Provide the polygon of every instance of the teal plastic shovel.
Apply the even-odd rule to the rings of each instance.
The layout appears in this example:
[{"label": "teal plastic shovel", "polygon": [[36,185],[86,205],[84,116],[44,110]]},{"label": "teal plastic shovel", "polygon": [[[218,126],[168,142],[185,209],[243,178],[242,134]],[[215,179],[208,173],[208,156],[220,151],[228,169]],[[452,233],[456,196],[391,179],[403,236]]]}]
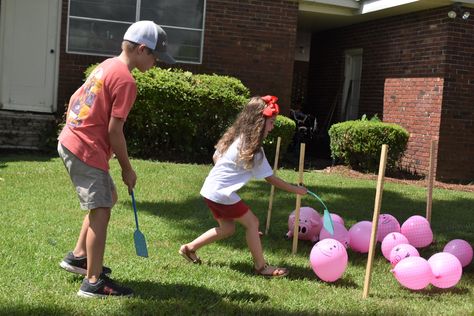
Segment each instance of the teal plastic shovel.
[{"label": "teal plastic shovel", "polygon": [[137,256],[139,256],[147,258],[148,256],[147,244],[146,243],[145,237],[141,231],[139,229],[138,218],[133,189],[131,193],[132,198],[132,202],[134,213],[136,225],[136,229],[134,233],[134,242]]},{"label": "teal plastic shovel", "polygon": [[316,193],[309,191],[311,190],[307,190],[308,193],[320,201],[324,208],[323,223],[323,227],[332,235],[334,235],[334,227],[332,219],[328,210],[326,206],[320,197],[315,194]]}]

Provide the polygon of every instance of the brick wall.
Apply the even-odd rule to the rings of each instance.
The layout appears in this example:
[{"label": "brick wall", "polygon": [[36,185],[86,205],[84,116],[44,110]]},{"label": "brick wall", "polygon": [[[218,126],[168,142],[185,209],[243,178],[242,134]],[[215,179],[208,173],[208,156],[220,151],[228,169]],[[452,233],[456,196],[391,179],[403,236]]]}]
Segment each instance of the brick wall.
[{"label": "brick wall", "polygon": [[[344,65],[344,51],[350,49],[363,48],[363,55],[360,93],[359,116],[366,113],[369,117],[376,113],[386,121],[384,109],[384,91],[387,78],[444,78],[440,128],[439,129],[439,146],[437,178],[441,180],[474,180],[474,133],[472,105],[474,101],[474,58],[474,20],[449,19],[446,13],[449,7],[435,9],[361,23],[347,27],[313,34],[311,51],[310,72],[308,87],[308,100],[311,107],[310,111],[318,117],[318,121],[324,121],[343,83]],[[424,148],[425,144],[414,138],[410,142],[410,148]],[[417,157],[422,172],[428,162],[424,154]],[[417,134],[417,126],[407,126],[408,132]],[[337,109],[335,117],[339,117]]]},{"label": "brick wall", "polygon": [[[444,69],[441,65],[445,58],[447,41],[447,24],[450,22],[446,15],[446,8],[387,18],[354,25],[347,27],[314,34],[312,40],[308,94],[309,100],[313,106],[312,112],[322,118],[326,116],[328,106],[334,103],[337,92],[342,89],[344,70],[344,50],[363,48],[363,61],[360,94],[360,115],[365,114],[370,116],[377,113],[380,117],[383,112],[383,98],[385,79],[390,78],[413,77],[429,77],[438,76],[443,77]],[[337,109],[336,118],[341,110]]]},{"label": "brick wall", "polygon": [[470,182],[474,181],[474,21],[472,17],[466,21],[458,19],[449,24],[449,35],[446,46],[445,75],[445,81],[440,138],[438,161],[438,171],[441,180],[462,179]]},{"label": "brick wall", "polygon": [[387,78],[385,82],[383,112],[384,121],[395,123],[410,131],[410,140],[405,155],[402,160],[402,167],[412,173],[425,174],[429,173],[429,160],[431,144],[431,139],[438,140],[440,130],[444,80],[441,78]]},{"label": "brick wall", "polygon": [[9,149],[13,148],[18,149],[29,149],[33,150],[48,149],[47,147],[51,145],[50,141],[54,142],[55,136],[55,119],[52,114],[20,112],[14,111],[0,110],[0,148],[5,149]]},{"label": "brick wall", "polygon": [[[203,56],[202,65],[180,64],[174,66],[197,73],[213,73],[238,77],[250,89],[252,94],[274,94],[280,98],[283,111],[288,111],[290,104],[292,79],[298,8],[298,2],[294,0],[207,0]],[[61,47],[61,60],[59,80],[58,105],[64,105],[70,96],[81,83],[84,69],[90,64],[101,61],[103,57],[89,56],[65,53],[67,14],[68,0],[63,0]]]}]

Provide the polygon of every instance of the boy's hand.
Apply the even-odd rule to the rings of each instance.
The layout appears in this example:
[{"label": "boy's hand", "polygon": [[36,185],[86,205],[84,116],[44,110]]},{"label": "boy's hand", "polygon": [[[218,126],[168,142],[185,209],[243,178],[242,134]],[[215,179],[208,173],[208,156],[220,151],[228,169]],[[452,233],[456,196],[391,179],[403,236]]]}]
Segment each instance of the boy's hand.
[{"label": "boy's hand", "polygon": [[130,195],[132,191],[133,190],[136,183],[137,178],[136,174],[134,170],[130,168],[131,169],[123,170],[122,171],[122,179],[124,183],[128,188],[128,191]]}]

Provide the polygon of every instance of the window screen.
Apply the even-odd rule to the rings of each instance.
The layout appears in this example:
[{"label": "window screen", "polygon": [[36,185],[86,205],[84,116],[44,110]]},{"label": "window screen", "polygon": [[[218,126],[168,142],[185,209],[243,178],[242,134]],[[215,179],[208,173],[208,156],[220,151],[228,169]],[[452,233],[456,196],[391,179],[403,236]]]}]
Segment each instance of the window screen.
[{"label": "window screen", "polygon": [[205,9],[205,0],[69,0],[67,48],[67,53],[73,53],[94,55],[113,56],[119,54],[123,35],[128,27],[137,20],[151,20],[160,25],[168,34],[168,51],[177,61],[187,63],[202,63],[202,47],[204,31]]}]

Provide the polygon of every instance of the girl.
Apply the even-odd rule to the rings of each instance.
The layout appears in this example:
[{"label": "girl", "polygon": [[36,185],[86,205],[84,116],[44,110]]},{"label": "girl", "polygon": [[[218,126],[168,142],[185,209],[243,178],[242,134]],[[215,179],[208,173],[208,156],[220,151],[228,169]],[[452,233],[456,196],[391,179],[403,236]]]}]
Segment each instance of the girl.
[{"label": "girl", "polygon": [[258,229],[259,223],[258,219],[236,193],[243,186],[253,177],[260,179],[264,178],[269,183],[279,188],[292,193],[303,195],[307,193],[306,188],[292,185],[275,176],[265,156],[262,146],[263,140],[273,128],[275,119],[279,112],[279,108],[276,102],[277,98],[273,96],[265,96],[263,97],[253,97],[239,115],[233,125],[229,128],[218,142],[213,157],[215,165],[206,179],[200,192],[211,211],[219,226],[209,230],[191,242],[181,246],[179,252],[184,258],[193,263],[200,264],[202,260],[195,254],[198,249],[212,242],[231,236],[235,231],[235,222],[242,224],[246,230],[246,241],[254,261],[255,274],[274,277],[282,277],[288,275],[289,271],[285,268],[274,267],[265,263]]}]

